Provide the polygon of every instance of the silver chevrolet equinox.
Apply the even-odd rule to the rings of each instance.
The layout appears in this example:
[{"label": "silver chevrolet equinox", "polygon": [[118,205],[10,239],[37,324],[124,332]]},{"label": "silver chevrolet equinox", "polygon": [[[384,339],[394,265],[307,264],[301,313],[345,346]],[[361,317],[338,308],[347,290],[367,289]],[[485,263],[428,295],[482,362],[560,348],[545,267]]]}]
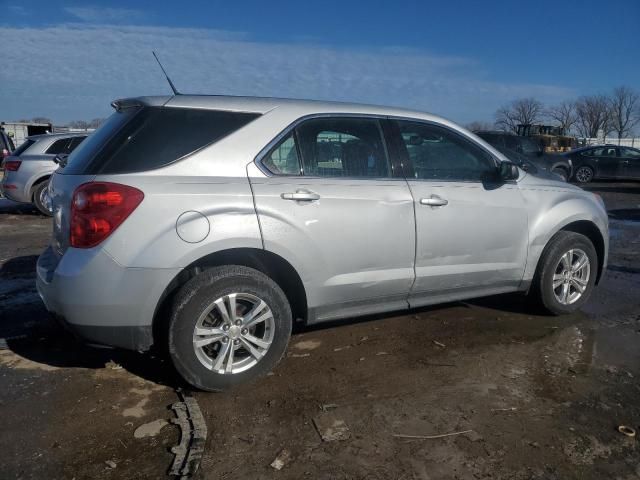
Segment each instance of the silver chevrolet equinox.
[{"label": "silver chevrolet equinox", "polygon": [[266,98],[178,95],[170,97],[145,97],[114,101],[115,113],[71,154],[67,163],[56,171],[49,185],[53,208],[53,241],[37,261],[37,287],[48,310],[87,342],[145,351],[153,345],[166,348],[178,372],[194,387],[218,392],[269,372],[284,354],[294,321],[313,323],[509,292],[526,292],[554,314],[570,313],[584,305],[607,265],[608,219],[601,199],[572,185],[524,172],[481,139],[449,121],[418,111],[353,104]]}]

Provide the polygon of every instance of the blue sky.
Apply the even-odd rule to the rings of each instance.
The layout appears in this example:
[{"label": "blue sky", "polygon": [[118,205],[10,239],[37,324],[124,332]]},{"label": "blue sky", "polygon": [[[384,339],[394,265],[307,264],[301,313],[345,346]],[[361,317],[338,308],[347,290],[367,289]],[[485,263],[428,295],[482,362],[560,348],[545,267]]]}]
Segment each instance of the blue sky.
[{"label": "blue sky", "polygon": [[621,84],[640,89],[640,0],[561,1],[521,0],[501,1],[332,1],[317,2],[215,1],[149,1],[73,2],[0,0],[0,120],[47,116],[60,123],[109,115],[113,98],[147,94],[165,94],[169,91],[150,53],[155,48],[180,91],[191,93],[221,93],[331,99],[404,106],[437,113],[463,123],[475,120],[491,120],[497,107],[517,97],[534,96],[549,104],[587,94],[606,92]]}]

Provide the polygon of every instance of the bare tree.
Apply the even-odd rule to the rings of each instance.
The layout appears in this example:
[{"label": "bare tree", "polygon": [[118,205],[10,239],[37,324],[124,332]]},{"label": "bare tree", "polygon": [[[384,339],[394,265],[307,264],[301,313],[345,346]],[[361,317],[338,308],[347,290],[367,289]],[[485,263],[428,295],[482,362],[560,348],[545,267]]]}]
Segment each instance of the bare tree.
[{"label": "bare tree", "polygon": [[607,97],[603,95],[581,96],[576,102],[576,111],[578,119],[576,124],[578,132],[581,136],[588,138],[597,138],[600,132],[605,136],[611,131],[611,113],[609,101]]},{"label": "bare tree", "polygon": [[615,132],[620,140],[625,134],[630,134],[633,129],[640,121],[640,97],[637,92],[628,87],[623,86],[615,88],[610,101],[611,125],[611,130]]},{"label": "bare tree", "polygon": [[106,120],[103,118],[95,118],[88,122],[88,128],[97,128]]},{"label": "bare tree", "polygon": [[559,104],[551,107],[546,111],[546,115],[558,123],[560,127],[564,129],[565,133],[568,134],[578,121],[575,102],[568,101],[564,101]]},{"label": "bare tree", "polygon": [[515,100],[509,104],[498,109],[495,114],[495,123],[498,128],[507,131],[517,132],[517,126],[520,124],[533,124],[540,121],[543,113],[543,104],[539,101],[533,98],[525,98]]},{"label": "bare tree", "polygon": [[89,123],[83,120],[76,120],[78,121],[73,121],[68,123],[68,127],[72,128],[83,129],[89,128]]},{"label": "bare tree", "polygon": [[492,123],[484,121],[474,121],[469,123],[464,127],[471,131],[481,131],[492,130],[494,127]]}]

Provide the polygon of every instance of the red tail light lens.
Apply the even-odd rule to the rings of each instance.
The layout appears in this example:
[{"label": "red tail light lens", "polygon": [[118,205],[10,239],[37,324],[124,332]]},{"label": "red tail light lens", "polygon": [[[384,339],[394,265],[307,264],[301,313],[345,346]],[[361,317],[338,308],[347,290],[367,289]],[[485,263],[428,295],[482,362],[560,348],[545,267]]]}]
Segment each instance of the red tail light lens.
[{"label": "red tail light lens", "polygon": [[21,161],[5,161],[4,163],[4,167],[6,171],[17,171],[21,165]]},{"label": "red tail light lens", "polygon": [[77,248],[90,248],[97,245],[104,240],[134,211],[144,198],[144,193],[133,187],[114,183],[102,182],[91,182],[80,186],[74,191],[71,208],[70,237],[70,246]]}]

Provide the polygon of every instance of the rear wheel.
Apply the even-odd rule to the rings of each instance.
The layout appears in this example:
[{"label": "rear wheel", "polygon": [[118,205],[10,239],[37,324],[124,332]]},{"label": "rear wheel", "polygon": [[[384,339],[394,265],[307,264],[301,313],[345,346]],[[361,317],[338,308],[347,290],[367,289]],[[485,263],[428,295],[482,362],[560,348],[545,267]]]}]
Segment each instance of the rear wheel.
[{"label": "rear wheel", "polygon": [[552,239],[542,255],[534,283],[533,294],[548,311],[555,314],[563,314],[570,313],[580,308],[587,301],[593,290],[597,274],[597,254],[590,240],[583,235],[573,232],[561,231]]},{"label": "rear wheel", "polygon": [[45,215],[49,216],[53,215],[51,202],[50,198],[48,194],[49,179],[43,181],[36,185],[33,191],[33,203],[40,212]]},{"label": "rear wheel", "polygon": [[193,278],[181,288],[174,301],[169,328],[169,353],[177,370],[187,382],[200,389],[211,391],[222,391],[264,375],[278,363],[285,351],[291,334],[292,318],[291,310],[285,294],[273,280],[257,270],[240,266],[224,266],[210,269]]},{"label": "rear wheel", "polygon": [[580,183],[589,183],[593,179],[594,173],[590,167],[586,166],[581,166],[576,170],[575,175],[575,179]]}]

